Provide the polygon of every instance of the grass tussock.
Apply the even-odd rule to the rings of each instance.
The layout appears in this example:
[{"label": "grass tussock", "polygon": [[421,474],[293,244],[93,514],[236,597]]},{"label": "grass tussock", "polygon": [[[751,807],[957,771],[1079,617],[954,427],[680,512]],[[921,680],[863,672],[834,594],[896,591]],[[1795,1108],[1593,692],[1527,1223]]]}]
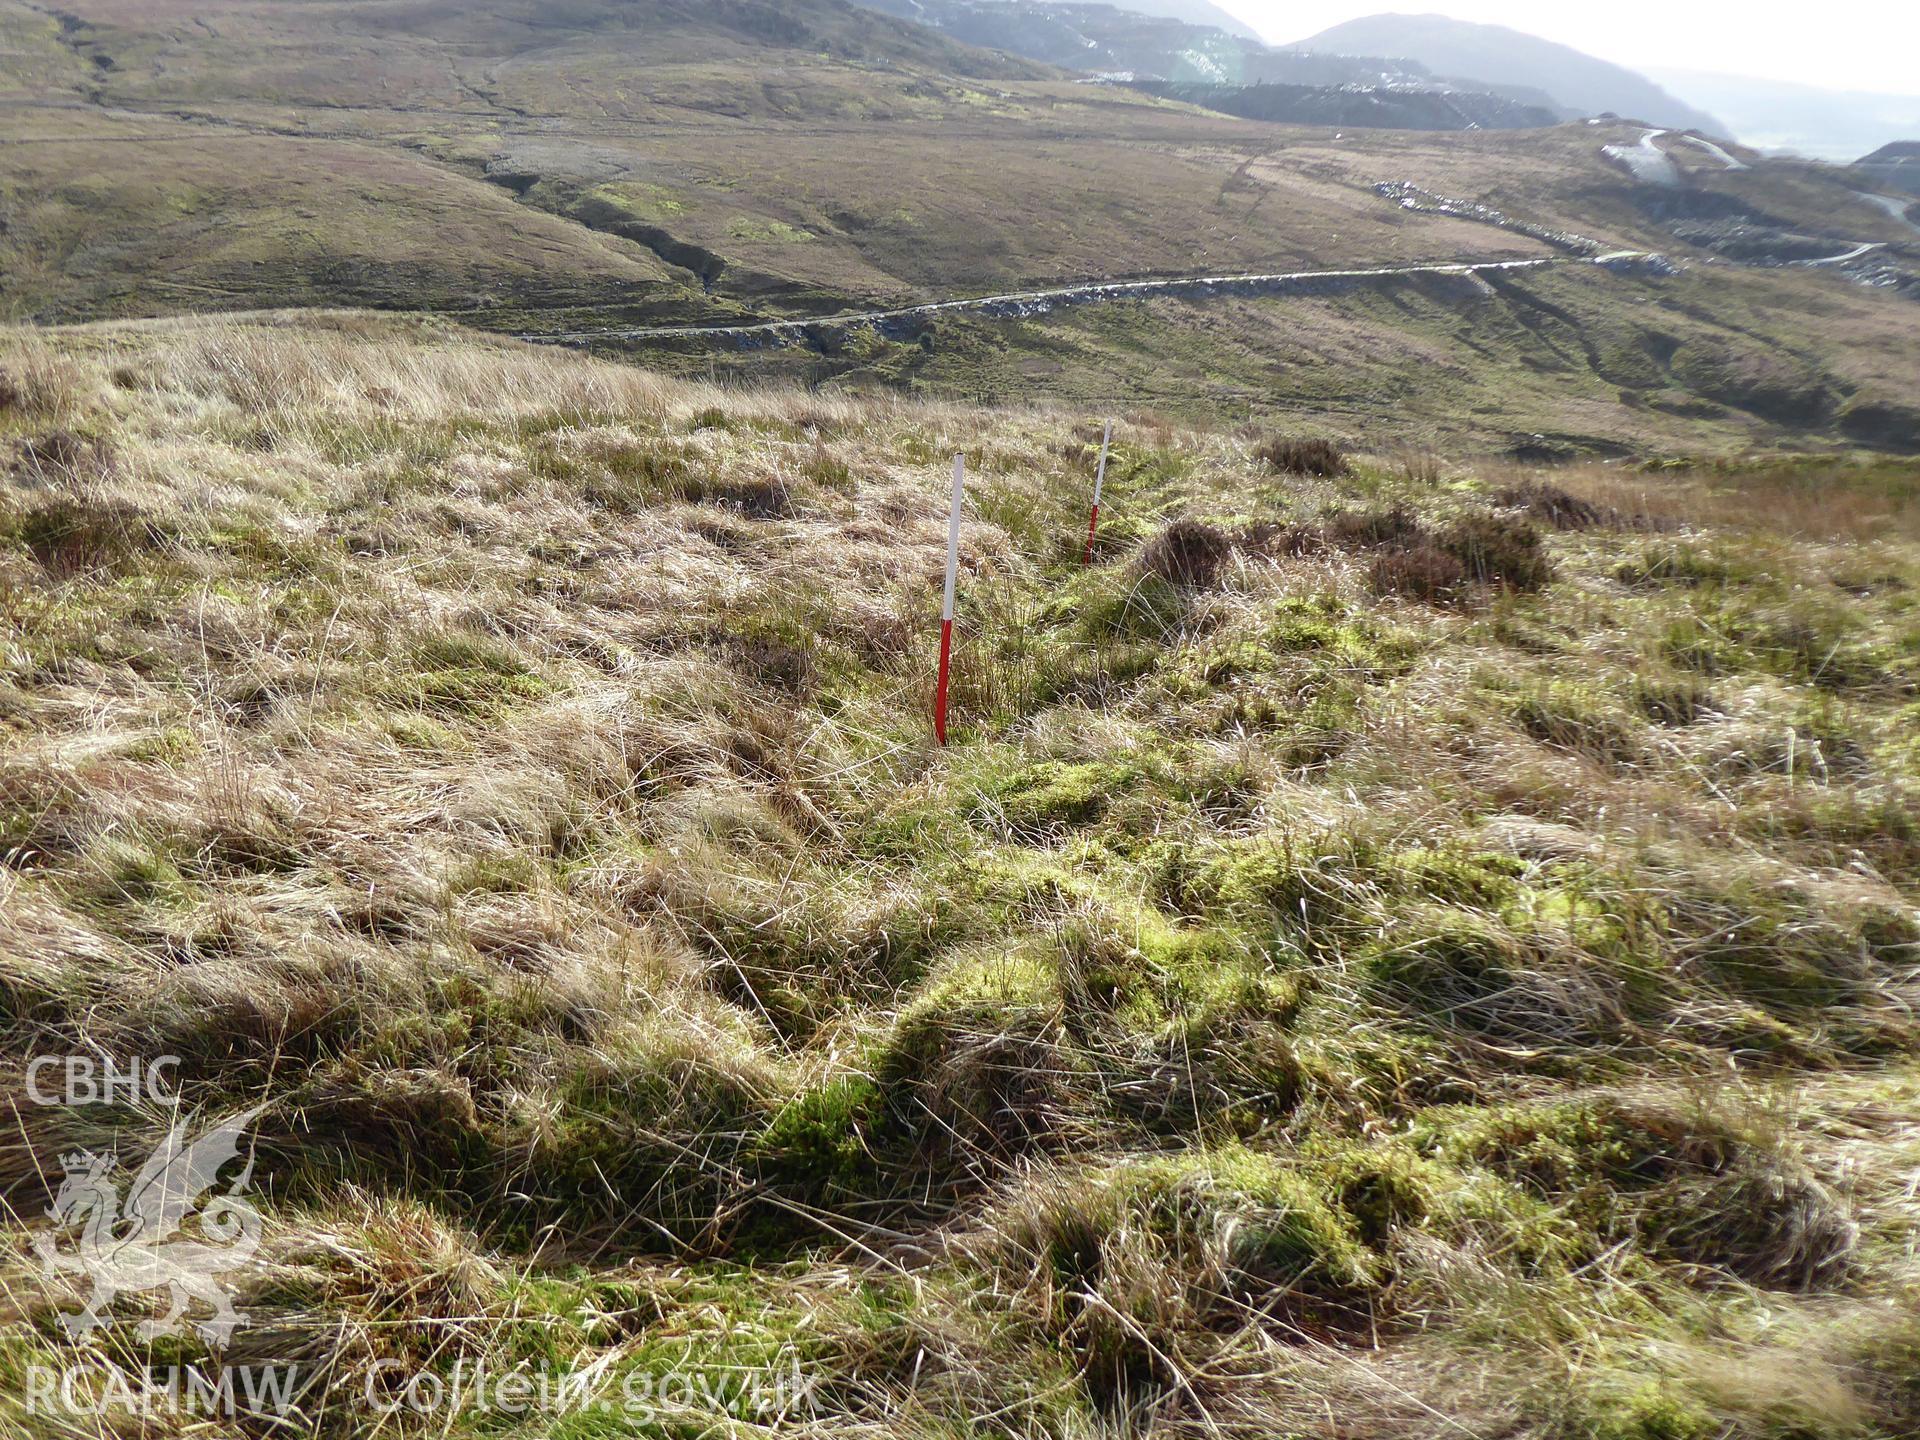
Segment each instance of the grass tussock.
[{"label": "grass tussock", "polygon": [[1441,601],[1482,593],[1488,586],[1511,591],[1538,590],[1551,581],[1555,572],[1540,531],[1526,519],[1478,510],[1455,514],[1438,526],[1421,517],[1403,501],[1380,509],[1336,510],[1317,523],[1290,526],[1278,533],[1282,552],[1300,555],[1334,549],[1368,555],[1368,572],[1374,593]]},{"label": "grass tussock", "polygon": [[[658,1433],[1185,1435],[1353,1434],[1740,1440],[1912,1434],[1920,1337],[1912,1189],[1920,935],[1911,466],[1765,460],[1673,471],[1555,470],[1277,452],[1151,415],[1117,427],[1095,563],[1081,565],[1093,442],[1085,416],[705,386],[398,321],[343,317],[0,334],[0,422],[12,481],[0,506],[0,1004],[8,1378],[82,1357],[128,1376],[217,1354],[202,1338],[141,1339],[160,1296],[128,1292],[84,1348],[59,1327],[74,1286],[44,1281],[30,1239],[76,1149],[146,1153],[168,1117],[27,1104],[24,1067],[34,1054],[179,1055],[183,1103],[206,1117],[263,1106],[253,1184],[266,1228],[227,1361],[312,1366],[296,1424],[306,1434],[503,1434],[498,1415],[377,1413],[392,1374],[542,1369],[600,1389],[812,1376],[801,1409],[774,1417],[704,1400],[655,1424]],[[950,746],[930,737],[949,458],[968,454]],[[32,1416],[0,1386],[9,1434],[95,1433]],[[599,1434],[585,1418],[542,1416],[517,1433]],[[141,1433],[184,1440],[195,1423],[158,1414]]]},{"label": "grass tussock", "polygon": [[1141,552],[1137,566],[1143,575],[1162,579],[1178,586],[1197,589],[1210,588],[1218,579],[1232,552],[1232,544],[1226,533],[1214,526],[1188,519],[1174,522],[1155,536]]},{"label": "grass tussock", "polygon": [[1325,478],[1337,478],[1351,473],[1351,466],[1345,451],[1336,443],[1325,438],[1272,437],[1254,448],[1255,457],[1280,474]]}]

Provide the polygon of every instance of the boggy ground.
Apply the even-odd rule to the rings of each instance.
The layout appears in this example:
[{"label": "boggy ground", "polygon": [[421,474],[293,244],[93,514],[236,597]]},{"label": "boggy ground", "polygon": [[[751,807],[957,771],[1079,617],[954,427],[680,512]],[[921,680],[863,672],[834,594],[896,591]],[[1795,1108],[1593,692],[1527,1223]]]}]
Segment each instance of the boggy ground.
[{"label": "boggy ground", "polygon": [[[10,1107],[0,1175],[8,1204],[0,1406],[9,1435],[723,1435],[1896,1437],[1920,1428],[1920,1292],[1916,1287],[1916,529],[1913,464],[1761,460],[1530,474],[1413,454],[1352,461],[1310,444],[1121,415],[1095,565],[1078,565],[1099,417],[718,390],[407,321],[348,316],[1,335],[0,1009]],[[196,1338],[141,1339],[160,1294],[123,1296],[106,1331],[72,1341],[30,1243],[68,1156],[117,1144],[123,1183],[170,1118],[155,1108],[44,1109],[21,1099],[28,1055],[180,1055],[183,1098],[209,1119],[264,1103],[252,1185],[266,1241],[234,1283],[250,1321],[223,1354]],[[54,1415],[26,1401],[35,1368],[82,1366],[89,1386],[157,1365],[299,1366],[294,1420]],[[378,1411],[406,1377],[486,1368],[675,1397],[636,1414]],[[944,537],[943,480],[954,450],[970,458],[954,746],[934,748],[925,711]],[[784,1411],[745,1402],[798,1367],[810,1386]]]}]

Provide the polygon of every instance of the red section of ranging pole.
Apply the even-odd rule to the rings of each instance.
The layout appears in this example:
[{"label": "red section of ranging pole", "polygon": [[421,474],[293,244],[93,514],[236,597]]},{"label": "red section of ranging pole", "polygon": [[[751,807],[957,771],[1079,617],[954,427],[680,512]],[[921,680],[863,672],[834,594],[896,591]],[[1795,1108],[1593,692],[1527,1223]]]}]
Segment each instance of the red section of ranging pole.
[{"label": "red section of ranging pole", "polygon": [[947,719],[948,711],[952,633],[953,625],[952,619],[942,619],[939,659],[939,669],[935,700],[935,732],[938,743],[944,747],[947,742]]},{"label": "red section of ranging pole", "polygon": [[1109,419],[1106,423],[1098,466],[1086,546],[1083,558],[1083,568],[1090,565],[1093,555],[1105,473],[1107,466],[1113,426]]},{"label": "red section of ranging pole", "polygon": [[958,551],[965,473],[964,455],[956,455],[954,459],[953,482],[944,591],[938,677],[935,696],[935,733],[939,745],[946,746],[953,622],[954,617]]}]

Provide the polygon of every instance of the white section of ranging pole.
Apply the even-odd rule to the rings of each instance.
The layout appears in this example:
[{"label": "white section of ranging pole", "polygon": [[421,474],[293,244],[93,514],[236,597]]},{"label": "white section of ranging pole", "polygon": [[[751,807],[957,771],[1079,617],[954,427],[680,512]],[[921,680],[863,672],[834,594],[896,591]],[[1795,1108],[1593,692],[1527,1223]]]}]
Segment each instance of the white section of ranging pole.
[{"label": "white section of ranging pole", "polygon": [[1096,482],[1090,514],[1087,536],[1083,557],[1083,568],[1091,564],[1096,537],[1105,473],[1107,467],[1113,427],[1112,419],[1108,419],[1106,423],[1096,476]]},{"label": "white section of ranging pole", "polygon": [[957,453],[954,458],[954,471],[937,677],[934,699],[934,723],[936,742],[943,747],[947,744],[951,661],[959,539],[965,475],[964,456]]},{"label": "white section of ranging pole", "polygon": [[1102,447],[1097,468],[1096,483],[1093,498],[1093,504],[1096,510],[1101,505],[1105,473],[1108,463],[1114,422],[1109,418],[1105,424]]},{"label": "white section of ranging pole", "polygon": [[954,458],[953,483],[949,527],[942,620],[950,623],[954,617],[956,592],[957,566],[965,475],[964,454],[956,454]]}]

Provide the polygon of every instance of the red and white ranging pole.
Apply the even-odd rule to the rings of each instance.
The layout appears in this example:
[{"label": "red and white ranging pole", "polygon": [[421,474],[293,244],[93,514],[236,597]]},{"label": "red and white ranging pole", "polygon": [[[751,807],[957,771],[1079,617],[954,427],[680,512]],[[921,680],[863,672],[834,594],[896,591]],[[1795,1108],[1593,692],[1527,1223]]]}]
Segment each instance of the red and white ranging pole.
[{"label": "red and white ranging pole", "polygon": [[1114,423],[1109,419],[1106,423],[1098,465],[1087,539],[1083,560],[1083,567],[1090,565],[1093,555],[1098,518]]},{"label": "red and white ranging pole", "polygon": [[954,456],[953,483],[949,526],[937,687],[935,697],[935,733],[939,745],[946,746],[952,640],[955,605],[958,554],[965,475],[964,454]]}]

